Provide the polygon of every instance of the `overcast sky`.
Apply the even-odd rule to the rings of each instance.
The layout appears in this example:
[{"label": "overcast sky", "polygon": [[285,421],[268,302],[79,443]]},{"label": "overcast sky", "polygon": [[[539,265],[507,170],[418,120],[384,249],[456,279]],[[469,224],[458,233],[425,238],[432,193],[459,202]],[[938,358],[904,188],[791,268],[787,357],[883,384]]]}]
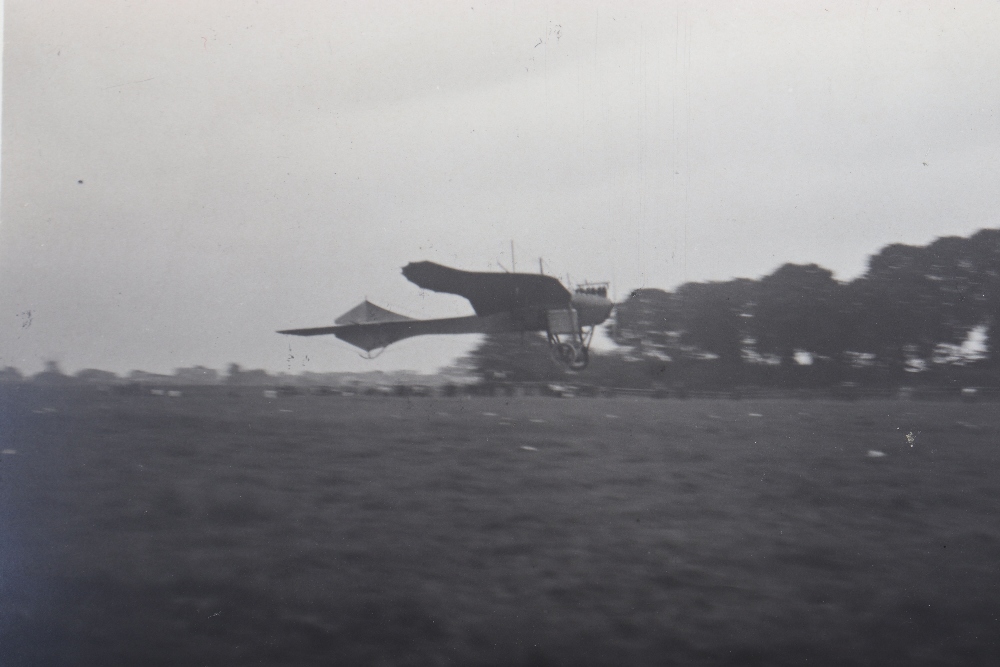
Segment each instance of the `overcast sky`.
[{"label": "overcast sky", "polygon": [[402,342],[369,363],[337,339],[293,339],[274,334],[275,329],[326,325],[364,298],[409,316],[467,315],[472,309],[459,297],[422,292],[399,274],[403,264],[424,259],[472,270],[509,269],[512,238],[519,270],[537,270],[540,255],[548,272],[578,280],[610,280],[619,299],[638,286],[672,288],[684,281],[760,277],[785,262],[822,264],[846,280],[862,272],[867,256],[890,242],[915,243],[1000,225],[1000,3],[763,2],[435,2],[6,0],[4,22],[0,279],[0,362],[32,373],[54,358],[69,372],[86,367],[166,372],[195,363],[220,368],[230,361],[275,370],[435,369],[469,348],[470,338],[433,337]]}]

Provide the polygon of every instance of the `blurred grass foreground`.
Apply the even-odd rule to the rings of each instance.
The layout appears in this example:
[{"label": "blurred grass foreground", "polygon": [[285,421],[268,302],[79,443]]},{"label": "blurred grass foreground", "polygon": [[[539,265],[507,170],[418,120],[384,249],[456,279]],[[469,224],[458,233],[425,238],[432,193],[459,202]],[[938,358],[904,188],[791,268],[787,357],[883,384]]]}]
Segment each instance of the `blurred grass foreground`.
[{"label": "blurred grass foreground", "polygon": [[811,664],[1000,665],[999,414],[992,403],[794,400],[652,400],[642,397],[567,399],[529,397],[426,398],[233,395],[220,392],[169,397],[21,387],[0,393],[0,661],[2,665],[799,665]]}]

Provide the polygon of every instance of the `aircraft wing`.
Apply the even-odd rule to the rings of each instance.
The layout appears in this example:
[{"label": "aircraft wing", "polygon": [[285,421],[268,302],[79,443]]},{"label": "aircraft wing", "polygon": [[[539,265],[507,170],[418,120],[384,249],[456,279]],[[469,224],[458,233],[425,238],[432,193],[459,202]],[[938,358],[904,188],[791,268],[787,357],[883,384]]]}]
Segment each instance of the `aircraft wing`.
[{"label": "aircraft wing", "polygon": [[285,330],[277,333],[300,336],[334,335],[348,343],[367,352],[385,347],[395,342],[418,335],[438,334],[487,333],[506,332],[520,330],[514,326],[510,317],[505,312],[491,317],[481,317],[475,316],[426,320],[403,319],[399,320],[347,324],[325,327]]},{"label": "aircraft wing", "polygon": [[407,279],[422,288],[434,291],[455,294],[468,299],[477,315],[483,317],[501,313],[515,312],[527,309],[564,309],[569,307],[572,297],[571,293],[554,277],[536,274],[468,272],[447,267],[431,262],[424,261],[409,264],[401,270]]}]

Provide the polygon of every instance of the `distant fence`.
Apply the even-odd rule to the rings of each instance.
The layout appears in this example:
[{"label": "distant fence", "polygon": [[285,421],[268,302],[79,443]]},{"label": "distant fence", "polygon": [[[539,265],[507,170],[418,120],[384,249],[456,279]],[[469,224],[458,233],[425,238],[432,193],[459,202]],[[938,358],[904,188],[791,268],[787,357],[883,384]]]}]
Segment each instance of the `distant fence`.
[{"label": "distant fence", "polygon": [[367,386],[207,385],[161,385],[142,383],[47,385],[21,382],[0,384],[0,393],[25,392],[64,392],[97,391],[123,396],[141,396],[177,398],[194,398],[225,395],[233,397],[258,397],[278,399],[300,396],[411,398],[432,397],[526,397],[595,398],[630,397],[667,400],[717,399],[874,400],[949,401],[1000,401],[1000,387],[868,387],[846,383],[835,387],[789,389],[748,386],[728,389],[713,389],[678,387],[637,388],[600,386],[581,384],[532,382],[526,383],[451,384],[437,386],[409,384]]},{"label": "distant fence", "polygon": [[1000,401],[1000,388],[940,387],[867,387],[846,385],[825,388],[789,389],[754,387],[741,387],[733,389],[693,389],[681,387],[638,388],[567,384],[563,383],[491,383],[479,384],[434,386],[418,385],[400,385],[365,387],[314,387],[310,388],[288,387],[267,390],[269,397],[300,395],[327,395],[412,398],[477,396],[482,397],[534,397],[587,398],[639,397],[653,399],[730,399],[863,400],[992,401]]},{"label": "distant fence", "polygon": [[760,387],[741,387],[729,389],[712,389],[676,387],[642,388],[584,386],[564,385],[527,385],[490,387],[479,385],[472,388],[472,392],[489,395],[543,395],[570,398],[633,396],[655,399],[787,399],[810,400],[830,399],[847,400],[917,400],[942,401],[959,400],[971,402],[1000,400],[1000,388],[988,387],[878,387],[842,386],[819,388],[799,388],[795,389]]}]

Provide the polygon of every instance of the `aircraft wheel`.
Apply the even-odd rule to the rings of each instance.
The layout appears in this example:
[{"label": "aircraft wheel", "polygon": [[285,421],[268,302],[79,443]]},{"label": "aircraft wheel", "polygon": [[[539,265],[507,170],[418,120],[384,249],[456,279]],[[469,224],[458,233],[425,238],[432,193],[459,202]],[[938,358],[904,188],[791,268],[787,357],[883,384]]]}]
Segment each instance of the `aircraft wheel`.
[{"label": "aircraft wheel", "polygon": [[566,363],[570,370],[578,371],[586,368],[589,362],[589,353],[587,348],[581,347],[579,350],[573,349],[573,358]]},{"label": "aircraft wheel", "polygon": [[576,357],[576,354],[573,346],[567,343],[554,343],[551,349],[552,358],[556,362],[567,366],[571,365]]}]

